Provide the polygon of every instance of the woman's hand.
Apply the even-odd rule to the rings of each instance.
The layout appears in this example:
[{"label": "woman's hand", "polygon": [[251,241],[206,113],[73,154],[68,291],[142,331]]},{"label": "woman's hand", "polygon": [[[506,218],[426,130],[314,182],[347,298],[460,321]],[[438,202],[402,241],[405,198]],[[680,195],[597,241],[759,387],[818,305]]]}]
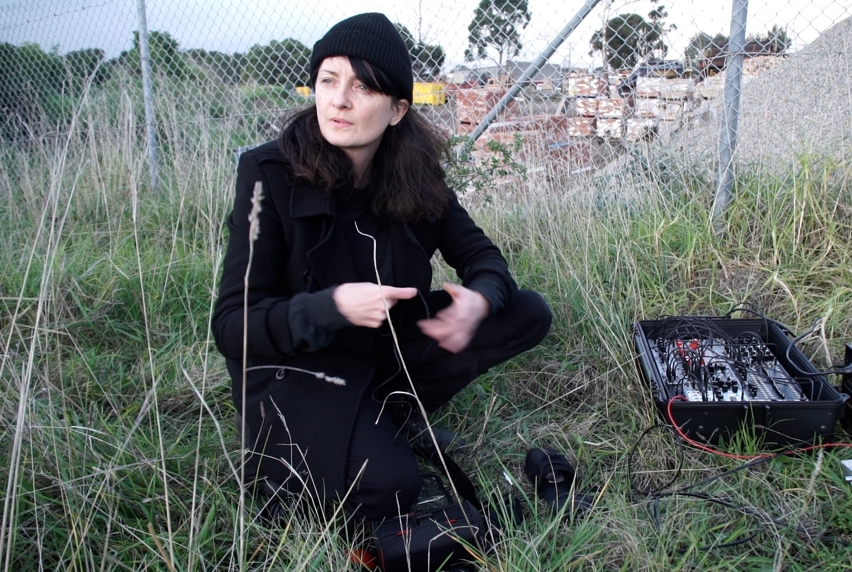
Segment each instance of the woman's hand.
[{"label": "woman's hand", "polygon": [[346,283],[338,286],[334,291],[332,296],[338,310],[352,325],[373,328],[381,327],[386,318],[385,300],[389,311],[399,300],[414,298],[417,294],[417,288],[400,288],[389,286],[379,286],[373,283]]},{"label": "woman's hand", "polygon": [[423,333],[438,342],[440,347],[453,353],[458,353],[467,348],[480,324],[489,315],[490,305],[486,298],[479,292],[454,284],[445,283],[443,287],[452,297],[451,305],[436,313],[435,318],[422,320],[416,322]]}]

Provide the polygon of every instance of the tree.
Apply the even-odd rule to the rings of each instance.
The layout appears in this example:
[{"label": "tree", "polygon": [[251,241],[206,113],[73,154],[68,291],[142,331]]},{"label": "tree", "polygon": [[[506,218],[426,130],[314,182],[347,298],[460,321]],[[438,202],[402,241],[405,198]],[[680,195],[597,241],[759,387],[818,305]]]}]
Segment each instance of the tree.
[{"label": "tree", "polygon": [[470,61],[487,57],[489,46],[497,51],[497,63],[502,67],[505,58],[517,56],[522,48],[518,26],[523,30],[529,24],[531,17],[527,0],[481,0],[468,27],[469,33],[469,46],[465,52],[465,60]]},{"label": "tree", "polygon": [[[179,50],[179,42],[167,32],[151,31],[148,35],[148,45],[152,72],[175,79],[191,79],[190,69]],[[132,49],[126,54],[121,55],[130,70],[136,73],[141,73],[141,60],[138,31],[133,31]]]},{"label": "tree", "polygon": [[792,40],[787,33],[786,28],[781,27],[776,24],[772,27],[768,33],[771,45],[773,49],[773,53],[784,53],[792,46]]},{"label": "tree", "polygon": [[655,49],[661,49],[665,47],[654,27],[645,20],[640,14],[620,14],[609,20],[603,30],[599,30],[594,33],[591,40],[592,50],[590,56],[597,50],[603,53],[605,62],[613,71],[631,69]]},{"label": "tree", "polygon": [[0,43],[0,122],[0,135],[5,140],[10,140],[27,131],[26,124],[44,121],[53,126],[64,123],[70,115],[73,104],[62,56],[58,55],[56,47],[49,52],[44,52],[38,44],[28,42],[18,46],[6,43]]},{"label": "tree", "polygon": [[772,54],[781,54],[788,50],[792,44],[792,40],[787,33],[786,29],[775,24],[768,32],[751,37],[749,40],[757,43],[761,47],[761,51]]},{"label": "tree", "polygon": [[[661,39],[669,32],[678,29],[674,23],[666,25],[665,20],[669,15],[665,10],[665,6],[661,5],[656,5],[648,14],[648,20],[654,30]],[[654,49],[660,49],[663,51],[659,55],[660,60],[665,58],[668,48],[664,43],[660,42],[658,48],[651,48],[651,52]],[[659,2],[659,0],[652,0],[654,3]]]},{"label": "tree", "polygon": [[[16,115],[27,116],[33,99],[27,97],[27,77],[26,72],[29,66],[21,65],[18,46],[0,41],[0,113],[6,118],[11,118]],[[4,119],[0,125],[3,130],[5,139],[5,132],[9,122]]]},{"label": "tree", "polygon": [[189,49],[184,52],[186,56],[200,68],[201,72],[204,76],[217,78],[221,81],[229,85],[233,85],[238,83],[241,75],[240,54],[233,55],[216,51],[209,51],[202,49]]},{"label": "tree", "polygon": [[309,81],[309,69],[311,50],[297,39],[287,38],[282,41],[273,40],[269,44],[264,46],[258,45],[252,46],[247,53],[244,71],[244,77],[255,80],[258,84],[293,87],[297,85],[306,85]]},{"label": "tree", "polygon": [[711,36],[704,32],[700,32],[691,38],[684,53],[685,67],[690,68],[696,72],[700,70],[701,66],[700,62],[706,58],[710,58],[722,51],[728,43],[728,37],[721,33]]},{"label": "tree", "polygon": [[664,35],[669,31],[676,29],[675,25],[666,26],[664,21],[668,14],[663,6],[655,0],[655,6],[648,15],[647,20],[637,13],[621,14],[609,20],[604,28],[595,32],[592,37],[590,55],[601,51],[605,62],[613,70],[632,69],[640,61],[647,59],[664,59],[668,51],[668,47],[663,40]]},{"label": "tree", "polygon": [[406,45],[411,56],[414,76],[416,80],[423,81],[427,81],[440,74],[445,58],[445,54],[443,48],[439,45],[432,45],[426,44],[421,40],[415,40],[413,36],[406,26],[396,23],[395,25]]},{"label": "tree", "polygon": [[109,77],[109,72],[108,67],[104,66],[105,58],[104,50],[89,48],[88,49],[78,50],[70,52],[63,57],[68,76],[72,85],[76,92],[80,90],[87,80],[91,77],[93,85],[99,85],[104,83]]}]

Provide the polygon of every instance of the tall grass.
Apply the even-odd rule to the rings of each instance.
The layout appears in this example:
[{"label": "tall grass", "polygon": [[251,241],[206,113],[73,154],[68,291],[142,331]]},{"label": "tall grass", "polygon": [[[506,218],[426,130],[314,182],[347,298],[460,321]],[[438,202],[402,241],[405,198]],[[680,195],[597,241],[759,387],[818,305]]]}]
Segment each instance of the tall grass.
[{"label": "tall grass", "polygon": [[[591,177],[567,179],[547,169],[532,169],[505,194],[470,201],[473,216],[502,247],[521,284],[544,292],[556,313],[553,331],[541,346],[479,378],[434,420],[463,434],[468,443],[456,456],[476,475],[483,497],[509,489],[504,473],[529,503],[527,521],[507,529],[483,569],[510,571],[595,570],[845,569],[851,555],[848,545],[818,538],[821,533],[852,542],[852,500],[836,459],[851,456],[834,450],[783,458],[731,474],[699,489],[713,500],[673,495],[654,504],[631,488],[631,473],[666,483],[680,460],[680,446],[662,430],[639,439],[659,419],[633,364],[631,325],[638,320],[669,314],[719,314],[744,301],[800,332],[821,316],[821,329],[802,349],[822,368],[842,358],[843,342],[851,340],[852,169],[847,161],[803,156],[784,173],[742,166],[724,237],[716,236],[709,222],[713,179],[703,166],[668,157],[652,146]],[[246,531],[240,539],[239,494],[234,474],[239,459],[227,375],[208,335],[234,175],[230,146],[251,138],[239,123],[212,118],[208,109],[189,110],[177,100],[160,104],[163,190],[155,197],[148,188],[137,98],[118,92],[108,103],[93,95],[79,105],[77,121],[67,131],[0,147],[0,196],[0,470],[4,476],[0,546],[3,570],[215,570],[244,568],[254,570],[354,570],[343,549],[368,533],[296,511],[273,524],[257,519],[258,503],[248,503]],[[527,447],[547,444],[560,448],[577,464],[581,487],[595,491],[596,505],[583,521],[562,521],[536,502],[520,470]],[[742,464],[687,449],[674,487],[683,487]],[[755,443],[746,437],[731,446],[748,451]]]}]

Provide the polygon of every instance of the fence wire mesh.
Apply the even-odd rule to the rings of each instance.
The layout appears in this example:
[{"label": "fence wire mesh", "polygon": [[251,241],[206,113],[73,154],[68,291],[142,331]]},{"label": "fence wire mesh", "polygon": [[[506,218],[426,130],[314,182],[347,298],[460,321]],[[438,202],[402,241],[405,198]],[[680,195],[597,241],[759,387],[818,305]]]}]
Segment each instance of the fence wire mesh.
[{"label": "fence wire mesh", "polygon": [[[483,133],[446,171],[461,200],[505,255],[520,286],[545,293],[555,313],[551,340],[528,360],[498,370],[442,416],[477,441],[463,453],[489,497],[498,500],[504,474],[521,478],[523,450],[536,443],[558,443],[578,459],[578,491],[601,491],[582,524],[538,512],[520,528],[511,524],[477,570],[847,569],[852,500],[820,449],[812,461],[744,473],[718,489],[741,507],[673,503],[651,512],[631,487],[632,468],[671,491],[682,466],[693,481],[725,471],[731,461],[696,460],[690,469],[670,431],[636,433],[656,416],[647,385],[635,376],[628,326],[638,317],[724,310],[741,301],[803,332],[815,316],[826,316],[806,347],[826,369],[852,337],[852,222],[852,80],[852,0],[748,0],[741,42],[731,37],[735,0],[431,0],[180,0],[0,0],[0,347],[0,474],[6,475],[0,541],[5,570],[354,570],[344,518],[313,526],[314,510],[296,510],[268,528],[234,478],[245,441],[228,428],[233,412],[223,360],[214,357],[210,321],[233,199],[235,151],[276,137],[287,114],[312,103],[307,66],[313,44],[335,23],[358,12],[381,11],[399,26],[409,45],[417,79],[415,108],[455,139]],[[736,172],[725,240],[707,234],[712,196],[725,209],[723,127]],[[145,15],[152,76],[147,100],[141,70],[140,12]],[[592,10],[561,43],[554,41],[586,4]],[[558,45],[542,67],[525,80],[524,73],[553,43]],[[759,447],[750,430],[732,446],[750,453]],[[435,256],[435,284],[457,280]],[[502,101],[507,105],[486,128],[483,122]],[[845,375],[843,393],[852,394],[852,377]]]},{"label": "fence wire mesh", "polygon": [[[67,126],[84,93],[106,119],[103,128],[120,119],[117,109],[129,104],[138,124],[144,124],[140,70],[139,13],[146,14],[158,132],[186,123],[227,124],[232,148],[259,143],[275,136],[287,111],[310,104],[308,65],[312,45],[336,21],[362,11],[383,11],[397,24],[410,49],[416,77],[415,106],[451,135],[469,135],[585,3],[548,0],[458,0],[395,2],[385,0],[305,3],[272,1],[66,0],[32,0],[0,3],[0,128],[4,145],[36,138]],[[525,81],[476,144],[474,158],[489,158],[488,142],[512,143],[521,138],[521,160],[536,156],[541,166],[563,174],[602,167],[638,144],[654,140],[659,154],[717,156],[722,95],[728,63],[732,60],[730,41],[732,2],[670,1],[611,1],[587,2],[595,7],[538,71]],[[764,159],[832,147],[848,136],[850,121],[848,66],[852,32],[850,3],[827,0],[752,0],[748,2],[737,157]]]}]

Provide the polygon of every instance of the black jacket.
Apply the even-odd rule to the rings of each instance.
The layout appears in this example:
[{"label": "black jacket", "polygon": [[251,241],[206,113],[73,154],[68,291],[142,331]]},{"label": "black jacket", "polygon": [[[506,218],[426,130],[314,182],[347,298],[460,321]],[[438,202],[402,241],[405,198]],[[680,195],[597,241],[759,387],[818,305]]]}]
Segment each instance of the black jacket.
[{"label": "black jacket", "polygon": [[[331,486],[341,487],[348,439],[356,405],[373,372],[370,358],[372,331],[349,325],[336,309],[330,295],[336,285],[357,280],[343,232],[334,232],[338,204],[333,196],[295,182],[275,140],[240,155],[234,208],[227,222],[230,231],[219,294],[212,320],[212,331],[219,351],[226,357],[234,383],[234,400],[241,407],[245,270],[251,258],[247,304],[247,366],[286,365],[342,377],[347,386],[341,387],[290,371],[286,383],[260,370],[250,373],[246,389],[246,422],[251,430],[258,403],[276,394],[274,406],[280,409],[296,442],[321,443],[324,455],[338,458],[309,460],[312,471],[331,471]],[[430,260],[437,250],[455,270],[464,286],[477,290],[488,299],[493,313],[508,304],[517,288],[503,256],[451,193],[448,214],[437,220],[389,224],[387,235],[393,246],[392,273],[395,287],[414,287],[424,293],[429,291],[433,277]],[[249,219],[252,193],[257,180],[264,186],[259,235],[250,252]],[[398,303],[392,312],[403,313],[411,300]]]}]

